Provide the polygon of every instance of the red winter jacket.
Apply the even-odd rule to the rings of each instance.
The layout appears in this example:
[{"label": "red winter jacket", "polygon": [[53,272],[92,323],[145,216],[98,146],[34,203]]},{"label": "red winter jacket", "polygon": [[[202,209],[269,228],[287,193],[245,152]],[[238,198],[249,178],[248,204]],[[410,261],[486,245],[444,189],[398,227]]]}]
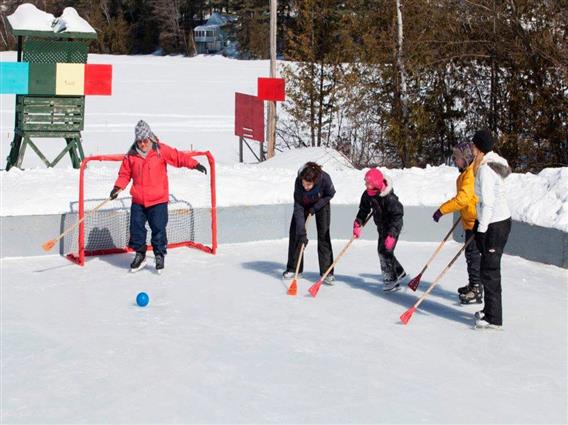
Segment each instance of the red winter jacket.
[{"label": "red winter jacket", "polygon": [[161,203],[168,202],[169,196],[167,169],[167,164],[177,167],[195,168],[199,163],[186,153],[181,152],[165,144],[159,142],[153,144],[145,158],[139,155],[134,144],[124,158],[119,172],[119,176],[114,185],[124,190],[132,178],[133,182],[130,192],[132,196],[132,202],[138,204],[148,207]]}]

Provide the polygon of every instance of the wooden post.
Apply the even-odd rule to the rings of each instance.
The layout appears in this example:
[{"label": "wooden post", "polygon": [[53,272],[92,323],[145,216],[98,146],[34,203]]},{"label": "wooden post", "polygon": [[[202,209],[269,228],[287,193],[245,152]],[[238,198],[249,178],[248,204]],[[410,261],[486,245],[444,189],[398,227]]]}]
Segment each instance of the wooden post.
[{"label": "wooden post", "polygon": [[[270,7],[270,78],[276,78],[276,52],[277,4],[277,0],[271,0]],[[274,156],[276,135],[276,101],[269,101],[268,104],[269,108],[268,121],[268,145],[267,154],[268,158],[272,158]]]}]

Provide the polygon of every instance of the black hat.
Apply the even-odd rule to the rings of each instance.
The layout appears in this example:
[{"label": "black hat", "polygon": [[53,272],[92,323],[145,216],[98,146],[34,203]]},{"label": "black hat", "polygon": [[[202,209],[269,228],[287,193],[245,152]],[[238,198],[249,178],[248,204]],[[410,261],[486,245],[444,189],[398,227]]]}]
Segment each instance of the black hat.
[{"label": "black hat", "polygon": [[480,151],[485,154],[493,150],[495,142],[491,133],[488,129],[483,129],[476,132],[473,137],[473,143],[478,149]]}]

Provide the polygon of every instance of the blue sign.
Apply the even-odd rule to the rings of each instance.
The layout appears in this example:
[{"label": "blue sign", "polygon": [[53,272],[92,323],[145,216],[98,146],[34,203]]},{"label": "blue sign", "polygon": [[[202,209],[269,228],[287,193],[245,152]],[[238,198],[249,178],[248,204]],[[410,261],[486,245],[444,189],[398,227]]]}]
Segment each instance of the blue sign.
[{"label": "blue sign", "polygon": [[29,62],[0,62],[0,94],[28,94],[29,68]]}]

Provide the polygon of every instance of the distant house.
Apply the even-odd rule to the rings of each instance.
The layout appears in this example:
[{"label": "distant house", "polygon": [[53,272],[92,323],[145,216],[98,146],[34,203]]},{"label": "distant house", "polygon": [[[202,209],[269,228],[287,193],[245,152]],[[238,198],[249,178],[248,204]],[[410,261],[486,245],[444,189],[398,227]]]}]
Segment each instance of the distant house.
[{"label": "distant house", "polygon": [[204,25],[197,26],[193,31],[196,48],[198,54],[204,54],[217,53],[223,50],[227,44],[229,34],[232,24],[236,21],[236,17],[229,15],[214,12],[209,18]]}]

